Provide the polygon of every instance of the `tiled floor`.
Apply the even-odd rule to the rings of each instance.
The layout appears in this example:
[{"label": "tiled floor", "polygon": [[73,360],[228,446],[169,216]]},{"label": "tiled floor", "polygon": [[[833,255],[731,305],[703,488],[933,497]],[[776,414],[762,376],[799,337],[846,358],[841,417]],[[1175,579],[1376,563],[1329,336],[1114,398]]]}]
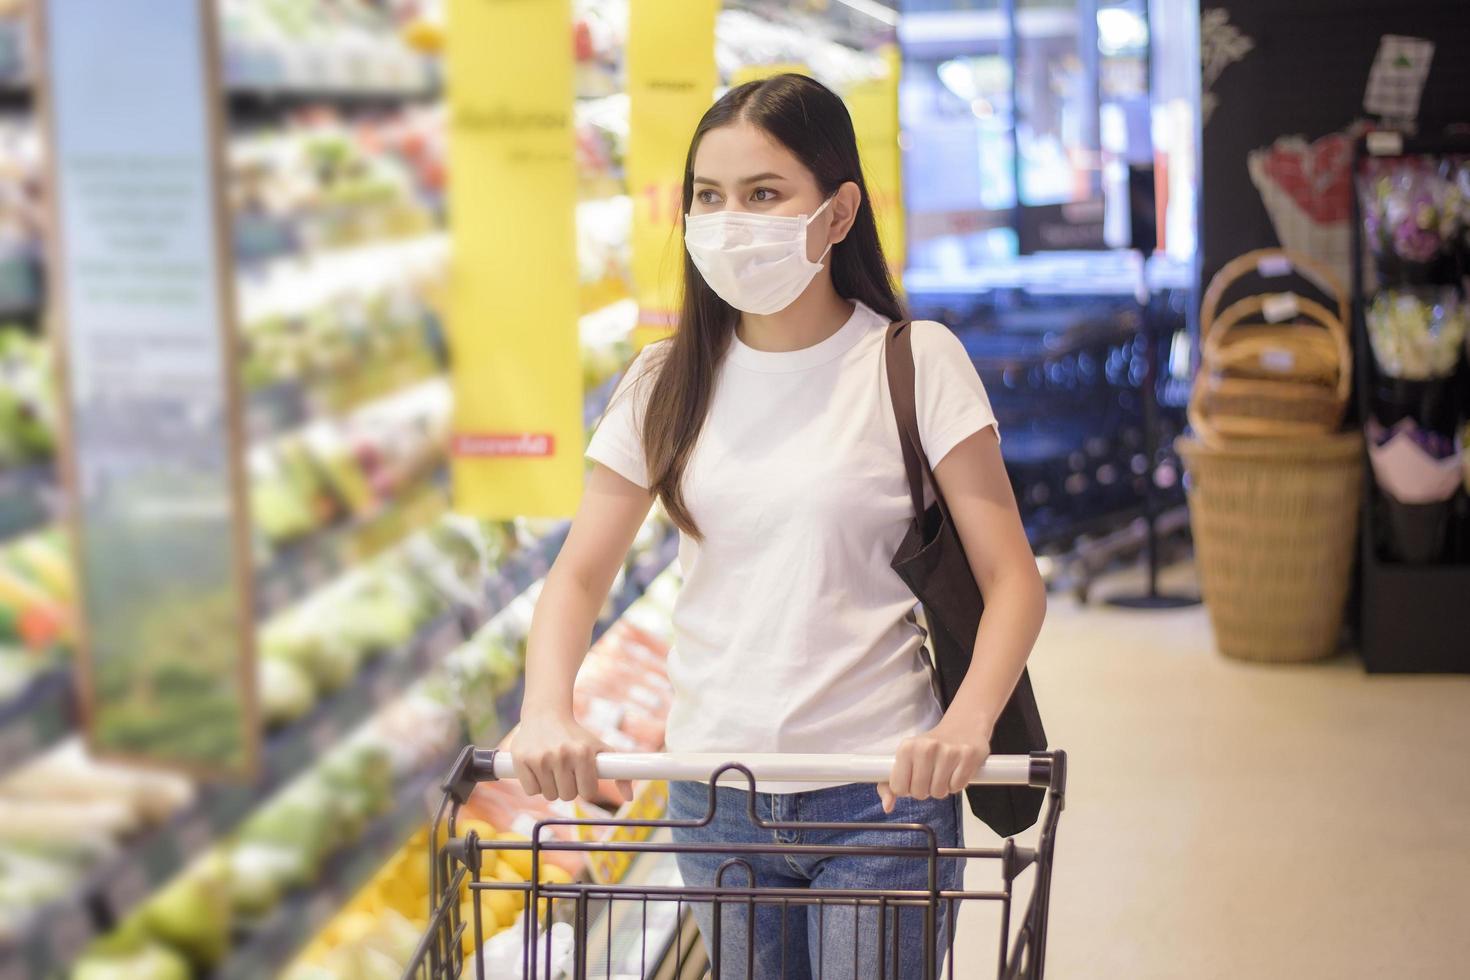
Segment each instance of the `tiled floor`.
[{"label": "tiled floor", "polygon": [[[1052,743],[1069,751],[1071,785],[1059,832],[1047,974],[1052,980],[1183,978],[1470,978],[1470,677],[1368,677],[1351,657],[1296,667],[1233,662],[1215,653],[1205,611],[1127,612],[1056,596],[1031,668]],[[998,922],[976,910],[961,917],[956,977],[993,976]],[[992,887],[985,867],[970,867],[968,888]],[[996,838],[973,821],[968,842],[976,847]],[[1187,568],[1170,576],[1177,585],[1192,581]],[[1128,587],[1121,579],[1098,589]]]}]

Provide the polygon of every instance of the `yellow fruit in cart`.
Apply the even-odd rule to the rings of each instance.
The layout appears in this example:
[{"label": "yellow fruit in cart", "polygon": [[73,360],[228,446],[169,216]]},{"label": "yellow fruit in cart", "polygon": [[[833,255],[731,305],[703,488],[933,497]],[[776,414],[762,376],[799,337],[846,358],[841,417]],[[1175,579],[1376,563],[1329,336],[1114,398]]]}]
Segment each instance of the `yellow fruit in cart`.
[{"label": "yellow fruit in cart", "polygon": [[384,906],[393,909],[406,916],[411,916],[423,913],[427,907],[427,895],[417,891],[409,881],[400,878],[388,881],[382,888],[382,897]]},{"label": "yellow fruit in cart", "polygon": [[355,911],[341,917],[337,927],[337,937],[339,941],[336,945],[347,946],[356,945],[373,932],[377,927],[377,917],[360,912]]},{"label": "yellow fruit in cart", "polygon": [[512,922],[524,906],[525,894],[518,890],[486,889],[481,892],[481,903],[488,920],[492,914],[495,922],[502,924]]},{"label": "yellow fruit in cart", "polygon": [[539,870],[539,879],[542,883],[559,884],[570,884],[573,880],[572,875],[564,868],[558,865],[543,862]]},{"label": "yellow fruit in cart", "polygon": [[[532,852],[528,849],[503,849],[498,852],[499,860],[515,868],[522,880],[529,880],[532,876]],[[526,842],[530,840],[522,835],[511,833],[497,834],[497,840]]]},{"label": "yellow fruit in cart", "polygon": [[529,878],[529,874],[522,874],[519,867],[502,859],[496,862],[490,876],[496,880],[506,882],[526,882]]}]

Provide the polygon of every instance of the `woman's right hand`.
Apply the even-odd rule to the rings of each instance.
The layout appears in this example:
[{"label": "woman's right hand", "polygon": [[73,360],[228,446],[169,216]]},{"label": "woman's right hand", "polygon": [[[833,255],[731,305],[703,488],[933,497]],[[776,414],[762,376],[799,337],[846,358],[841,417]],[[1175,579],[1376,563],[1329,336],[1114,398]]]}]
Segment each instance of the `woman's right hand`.
[{"label": "woman's right hand", "polygon": [[[511,746],[518,777],[527,794],[569,801],[579,796],[585,799],[597,799],[599,782],[596,770],[596,755],[610,749],[569,715],[533,711],[528,718],[524,716],[513,737]],[[632,798],[631,781],[618,781],[617,786],[625,801]]]}]

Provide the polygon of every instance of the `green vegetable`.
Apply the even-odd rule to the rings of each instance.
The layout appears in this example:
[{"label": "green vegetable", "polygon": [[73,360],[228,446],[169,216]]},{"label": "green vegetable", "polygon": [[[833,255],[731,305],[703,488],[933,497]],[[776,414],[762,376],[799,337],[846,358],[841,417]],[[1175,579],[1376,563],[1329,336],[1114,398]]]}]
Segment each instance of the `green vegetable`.
[{"label": "green vegetable", "polygon": [[86,954],[71,970],[71,980],[191,980],[192,974],[188,959],[166,946],[154,943],[146,945],[134,953],[127,955]]}]

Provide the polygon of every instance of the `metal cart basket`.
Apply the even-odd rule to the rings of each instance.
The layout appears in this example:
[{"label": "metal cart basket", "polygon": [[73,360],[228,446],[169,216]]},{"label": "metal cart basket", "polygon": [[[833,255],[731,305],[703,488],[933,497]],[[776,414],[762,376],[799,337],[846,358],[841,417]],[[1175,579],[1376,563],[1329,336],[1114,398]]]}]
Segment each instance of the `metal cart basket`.
[{"label": "metal cart basket", "polygon": [[[998,977],[1037,980],[1043,977],[1051,874],[1058,818],[1064,804],[1067,756],[1061,751],[990,757],[972,782],[978,785],[1028,785],[1049,790],[1034,846],[1021,846],[1012,838],[990,848],[939,848],[933,830],[922,824],[812,824],[760,820],[752,802],[748,817],[763,830],[862,830],[896,835],[894,845],[840,847],[782,842],[773,832],[770,843],[697,845],[670,840],[673,829],[706,826],[714,818],[715,785],[734,785],[754,791],[757,782],[876,783],[888,778],[892,756],[754,755],[737,762],[702,754],[603,754],[598,757],[598,777],[619,780],[700,780],[709,782],[711,807],[702,819],[545,819],[535,823],[530,841],[484,840],[473,830],[459,833],[460,810],[479,783],[515,776],[515,762],[509,752],[468,748],[460,755],[443,786],[444,794],[430,836],[430,915],[428,929],[405,973],[405,980],[450,980],[464,976],[482,980],[664,980],[668,978],[767,979],[755,970],[753,953],[738,963],[720,963],[720,940],[707,952],[685,913],[702,904],[712,909],[716,936],[728,909],[739,909],[739,928],[753,930],[758,906],[780,906],[783,924],[792,908],[817,906],[822,914],[866,915],[877,927],[853,929],[853,946],[878,947],[866,961],[881,979],[955,977],[954,928],[948,929],[947,950],[936,950],[941,908],[952,924],[965,903],[993,903],[1000,921]],[[740,852],[816,857],[858,854],[913,860],[927,868],[927,889],[758,888]],[[726,858],[713,887],[686,888],[676,875],[663,884],[628,875],[589,881],[546,880],[546,858],[559,850],[618,856],[625,864],[638,854],[714,853]],[[516,943],[516,968],[486,963],[484,912],[511,902],[522,911],[505,938]],[[937,885],[940,861],[981,860],[998,869],[998,887],[990,891],[944,890]],[[888,920],[923,918],[923,961],[902,963]],[[491,875],[501,851],[528,850],[531,875],[526,882],[499,880]],[[832,953],[833,969],[819,951],[817,974],[853,978],[859,957],[856,949]],[[778,976],[808,977],[805,961],[788,973],[784,960]],[[1020,906],[1019,923],[1012,936],[1012,903]],[[621,935],[636,934],[632,951],[613,934]],[[748,930],[744,949],[756,948]]]}]

